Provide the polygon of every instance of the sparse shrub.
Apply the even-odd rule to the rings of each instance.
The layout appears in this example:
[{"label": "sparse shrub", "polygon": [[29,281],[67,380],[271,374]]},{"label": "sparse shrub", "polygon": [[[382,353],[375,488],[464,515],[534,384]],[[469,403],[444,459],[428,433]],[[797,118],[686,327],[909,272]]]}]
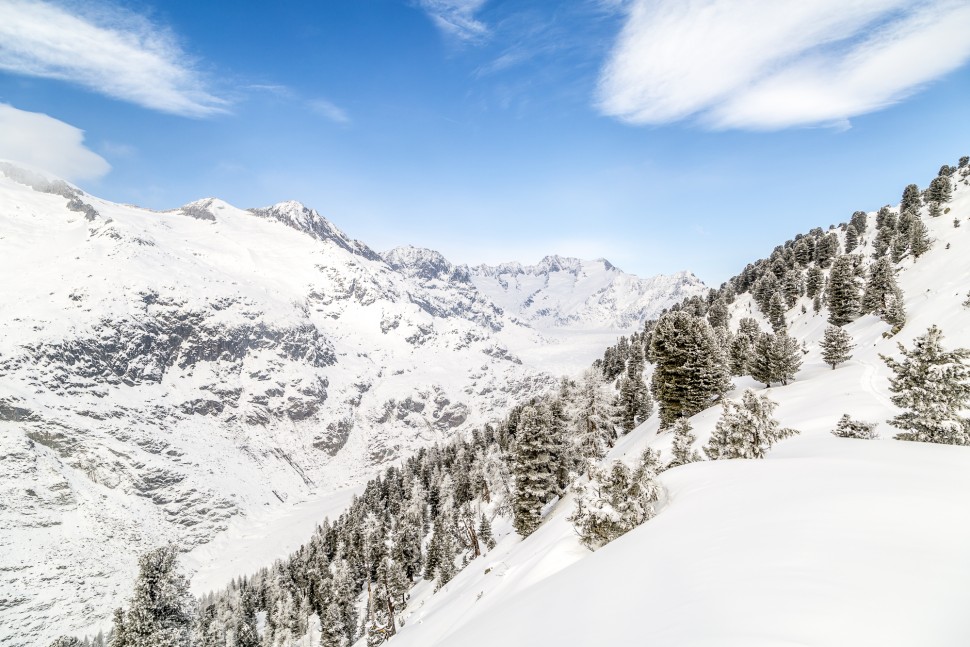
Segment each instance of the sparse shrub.
[{"label": "sparse shrub", "polygon": [[878,433],[875,431],[876,423],[865,422],[851,419],[848,414],[844,414],[840,419],[835,429],[832,433],[837,436],[842,438],[873,439],[878,438]]}]

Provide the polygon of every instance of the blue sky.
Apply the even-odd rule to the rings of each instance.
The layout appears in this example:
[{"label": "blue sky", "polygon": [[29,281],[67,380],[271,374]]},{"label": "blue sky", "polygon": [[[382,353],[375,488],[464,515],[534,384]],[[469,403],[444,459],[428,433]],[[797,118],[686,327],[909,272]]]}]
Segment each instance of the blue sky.
[{"label": "blue sky", "polygon": [[347,0],[223,3],[176,0],[115,3],[3,0],[0,4],[0,155],[50,169],[101,197],[165,210],[210,195],[245,208],[298,198],[379,251],[402,243],[436,248],[455,262],[535,261],[548,253],[607,258],[623,269],[643,275],[689,269],[714,286],[798,232],[847,220],[852,211],[898,201],[903,186],[913,181],[925,187],[939,166],[970,152],[970,40],[970,6],[963,0],[692,0],[577,0],[569,3],[489,0]]}]

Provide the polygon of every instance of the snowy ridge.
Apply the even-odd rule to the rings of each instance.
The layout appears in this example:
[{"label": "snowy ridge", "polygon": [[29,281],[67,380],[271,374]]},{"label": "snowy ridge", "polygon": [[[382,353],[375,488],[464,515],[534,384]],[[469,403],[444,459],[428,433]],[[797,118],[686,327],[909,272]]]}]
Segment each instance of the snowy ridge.
[{"label": "snowy ridge", "polygon": [[[541,528],[525,540],[508,531],[493,550],[473,562],[437,593],[420,584],[394,643],[397,647],[482,646],[658,644],[666,647],[820,645],[948,647],[970,643],[970,628],[965,619],[970,593],[965,583],[970,575],[970,510],[964,501],[970,488],[970,448],[896,441],[887,420],[899,411],[889,400],[889,371],[879,354],[898,356],[897,342],[908,347],[933,324],[943,329],[946,348],[970,347],[970,308],[965,307],[970,271],[970,187],[961,179],[944,216],[923,218],[935,243],[927,255],[903,260],[898,278],[908,315],[906,326],[892,337],[889,324],[869,314],[844,326],[856,344],[852,359],[834,370],[821,359],[818,343],[826,326],[826,312],[813,314],[811,300],[803,296],[787,314],[788,331],[809,349],[794,383],[768,390],[749,377],[737,378],[728,397],[737,399],[746,387],[765,392],[778,403],[775,418],[802,433],[778,444],[764,460],[704,461],[669,470],[660,475],[668,496],[658,516],[592,554],[581,546],[567,517],[573,510],[573,494],[552,505]],[[656,415],[617,443],[607,458],[635,462],[646,446],[662,451],[664,462],[670,458],[672,432],[660,433]],[[844,439],[830,434],[842,414],[877,424],[878,440]],[[721,411],[715,406],[691,418],[697,448],[707,442]],[[731,305],[732,328],[742,316],[763,317],[747,292]],[[859,252],[870,262],[876,214],[869,212],[867,232]]]},{"label": "snowy ridge", "polygon": [[[346,490],[389,461],[491,419],[524,395],[545,390],[565,363],[578,369],[603,348],[576,350],[567,331],[558,336],[555,363],[539,351],[551,343],[547,334],[509,315],[457,270],[431,276],[408,270],[402,253],[385,260],[298,202],[244,211],[212,197],[163,213],[103,201],[54,178],[3,165],[0,172],[0,271],[9,278],[0,290],[0,438],[0,646],[43,644],[61,633],[84,633],[126,598],[138,553],[169,539],[204,548],[215,536],[284,517],[291,508],[320,510],[330,493]],[[293,549],[304,537],[294,532],[273,542],[277,550]],[[634,327],[609,329],[612,340]],[[452,268],[446,260],[418,254]]]},{"label": "snowy ridge", "polygon": [[703,288],[702,282],[688,271],[648,278],[640,278],[623,272],[604,259],[588,261],[558,256],[547,256],[535,266],[524,266],[518,263],[509,263],[493,266],[481,265],[468,269],[472,279],[477,288],[516,317],[540,328],[611,328],[641,325],[645,320],[655,317],[664,309]]}]

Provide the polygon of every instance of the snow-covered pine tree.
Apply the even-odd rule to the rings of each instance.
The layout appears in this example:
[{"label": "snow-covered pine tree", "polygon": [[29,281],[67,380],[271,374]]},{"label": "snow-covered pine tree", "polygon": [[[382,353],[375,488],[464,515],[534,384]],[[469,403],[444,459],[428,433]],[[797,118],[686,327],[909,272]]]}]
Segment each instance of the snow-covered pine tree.
[{"label": "snow-covered pine tree", "polygon": [[588,482],[578,482],[576,486],[576,508],[569,518],[584,545],[594,550],[617,538],[653,517],[656,512],[656,504],[662,496],[662,487],[656,479],[658,456],[648,448],[634,471],[621,461],[615,461],[609,470],[594,469]]},{"label": "snow-covered pine tree", "polygon": [[652,412],[653,404],[648,388],[643,378],[643,364],[631,358],[628,364],[627,372],[620,382],[619,407],[621,426],[624,431],[629,432],[648,418]]},{"label": "snow-covered pine tree", "polygon": [[340,607],[336,601],[331,601],[327,606],[321,619],[321,630],[320,647],[345,647],[349,644],[347,639],[348,629],[345,625],[344,615]]},{"label": "snow-covered pine tree", "polygon": [[855,211],[851,217],[850,221],[850,225],[854,227],[860,237],[864,236],[866,232],[868,223],[866,213],[862,211]]},{"label": "snow-covered pine tree", "polygon": [[147,552],[139,558],[139,573],[128,609],[125,613],[122,629],[124,647],[189,647],[192,636],[194,601],[189,591],[188,580],[177,567],[178,551],[175,545],[169,544]]},{"label": "snow-covered pine tree", "polygon": [[815,298],[822,290],[824,286],[824,272],[817,266],[814,265],[808,269],[806,279],[806,295],[811,298]]},{"label": "snow-covered pine tree", "polygon": [[922,203],[920,188],[915,184],[909,184],[904,189],[900,205],[900,213],[904,213],[911,210],[914,213],[918,213]]},{"label": "snow-covered pine tree", "polygon": [[916,338],[912,350],[899,343],[898,347],[903,357],[902,361],[881,354],[882,359],[895,374],[890,380],[893,404],[905,410],[890,420],[890,424],[902,430],[896,439],[957,445],[970,445],[970,420],[958,414],[970,403],[970,368],[964,363],[970,356],[970,350],[962,348],[947,351],[942,346],[943,333],[937,326],[931,326],[924,335]]},{"label": "snow-covered pine tree", "polygon": [[554,467],[551,460],[556,448],[550,439],[548,414],[542,406],[537,407],[527,406],[522,410],[517,431],[514,452],[515,499],[513,506],[514,523],[516,531],[525,538],[539,526],[542,506],[557,493],[557,486]]},{"label": "snow-covered pine tree", "polygon": [[768,312],[766,313],[773,330],[776,334],[786,329],[786,323],[785,314],[788,307],[785,300],[780,291],[775,291],[770,298]]},{"label": "snow-covered pine tree", "polygon": [[50,647],[86,647],[86,645],[78,638],[71,636],[61,636],[52,643],[51,643]]},{"label": "snow-covered pine tree", "polygon": [[125,617],[125,613],[123,608],[116,608],[113,613],[112,620],[112,627],[108,634],[107,647],[125,647],[128,643],[126,642]]},{"label": "snow-covered pine tree", "polygon": [[895,269],[888,257],[881,257],[873,262],[870,268],[860,309],[865,313],[872,313],[881,315],[885,312],[888,296],[898,289],[895,277]]},{"label": "snow-covered pine tree", "polygon": [[832,433],[838,437],[862,439],[874,439],[878,437],[878,433],[875,432],[876,423],[853,420],[848,414],[844,414],[840,419],[835,429]]},{"label": "snow-covered pine tree", "polygon": [[851,352],[854,347],[852,336],[840,327],[830,325],[826,329],[820,342],[821,351],[821,355],[824,361],[832,366],[833,371],[838,364],[848,361],[852,357]]},{"label": "snow-covered pine tree", "polygon": [[850,255],[841,255],[835,261],[831,270],[826,291],[829,311],[829,322],[834,325],[841,326],[852,321],[858,316],[861,304],[860,289],[854,266],[856,260]]},{"label": "snow-covered pine tree", "polygon": [[748,374],[748,364],[756,340],[761,331],[756,320],[749,317],[744,317],[739,322],[738,332],[731,341],[728,353],[728,364],[731,374],[739,376]]},{"label": "snow-covered pine tree", "polygon": [[932,243],[927,227],[920,217],[915,217],[913,220],[910,233],[910,249],[914,258],[917,259],[931,249]]},{"label": "snow-covered pine tree", "polygon": [[784,287],[784,296],[787,309],[794,307],[799,297],[805,295],[805,284],[803,274],[801,270],[793,269],[788,269],[785,274],[783,283]]},{"label": "snow-covered pine tree", "polygon": [[815,256],[816,263],[823,268],[828,268],[839,254],[840,246],[837,235],[833,232],[829,232],[820,239],[816,247]]},{"label": "snow-covered pine tree", "polygon": [[715,430],[704,450],[708,457],[713,460],[737,458],[764,458],[771,446],[779,440],[797,434],[797,430],[780,427],[779,422],[771,417],[777,404],[765,395],[759,395],[751,389],[746,389],[740,402],[732,400],[722,400],[722,414],[716,424]]},{"label": "snow-covered pine tree", "polygon": [[949,174],[942,174],[932,180],[926,192],[926,200],[929,202],[943,203],[948,202],[952,199],[952,182]]},{"label": "snow-covered pine tree", "polygon": [[667,469],[702,460],[700,453],[693,449],[693,445],[696,440],[696,436],[692,432],[692,428],[688,418],[680,418],[675,423],[673,429],[674,432],[672,444],[672,459],[666,466]]},{"label": "snow-covered pine tree", "polygon": [[850,253],[859,245],[859,233],[854,225],[850,224],[846,227],[845,234],[845,249],[846,253]]},{"label": "snow-covered pine tree", "polygon": [[483,511],[480,516],[478,531],[479,537],[488,550],[492,550],[496,546],[496,541],[492,530],[491,523]]},{"label": "snow-covered pine tree", "polygon": [[587,369],[580,380],[575,398],[576,406],[573,429],[573,437],[579,470],[584,470],[587,464],[598,462],[615,443],[616,433],[613,421],[616,417],[610,394],[600,374],[593,369]]},{"label": "snow-covered pine tree", "polygon": [[729,314],[728,305],[726,301],[722,296],[718,296],[711,304],[707,313],[707,319],[712,328],[726,328],[729,324]]},{"label": "snow-covered pine tree", "polygon": [[772,343],[770,351],[770,364],[773,380],[781,381],[782,385],[787,385],[789,381],[793,380],[802,363],[801,353],[797,340],[789,336],[784,331],[772,338]]},{"label": "snow-covered pine tree", "polygon": [[656,363],[652,379],[652,392],[658,404],[662,428],[669,427],[678,417],[688,417],[710,406],[728,389],[730,384],[725,361],[716,339],[706,321],[681,311],[666,313],[658,322],[652,334],[651,355]]},{"label": "snow-covered pine tree", "polygon": [[750,356],[747,365],[748,372],[754,380],[764,383],[769,389],[772,383],[776,378],[776,373],[772,364],[773,351],[774,347],[774,335],[767,333],[760,333],[756,339]]}]

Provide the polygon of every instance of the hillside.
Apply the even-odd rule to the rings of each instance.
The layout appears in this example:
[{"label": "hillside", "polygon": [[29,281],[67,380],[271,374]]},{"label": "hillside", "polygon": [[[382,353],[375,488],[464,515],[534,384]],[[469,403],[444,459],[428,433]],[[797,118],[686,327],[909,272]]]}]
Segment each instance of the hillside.
[{"label": "hillside", "polygon": [[[316,522],[302,514],[320,510],[390,462],[490,420],[523,395],[548,389],[563,364],[580,367],[595,356],[583,335],[555,326],[539,329],[496,303],[463,273],[430,276],[415,269],[420,259],[378,254],[302,204],[291,201],[247,211],[210,197],[165,213],[107,202],[44,174],[5,164],[0,167],[0,296],[0,440],[0,645],[23,645],[103,621],[125,597],[138,553],[167,540],[196,548],[228,533],[234,546],[248,524],[272,526],[289,515],[310,521],[266,543],[283,552],[297,547]],[[551,266],[543,279],[576,302],[597,301],[601,317],[587,323],[611,341],[668,305],[704,288],[687,275],[663,280],[646,303],[638,278],[605,268],[594,282],[564,289]],[[529,350],[548,346],[552,335],[562,348],[554,363]],[[206,567],[228,552],[209,549]],[[608,290],[615,312],[596,295]],[[582,325],[586,312],[579,309],[570,323]]]},{"label": "hillside", "polygon": [[[898,357],[897,342],[907,347],[932,324],[943,328],[946,348],[970,347],[970,308],[963,306],[970,284],[970,188],[960,178],[947,214],[924,218],[934,245],[925,255],[899,262],[898,282],[903,291],[908,321],[898,335],[889,335],[891,326],[872,314],[844,326],[856,344],[852,359],[833,370],[820,357],[818,346],[828,310],[813,314],[811,300],[804,296],[787,314],[788,329],[808,350],[794,383],[767,389],[749,377],[735,378],[731,399],[749,387],[765,392],[778,403],[775,418],[802,433],[777,445],[765,460],[704,461],[668,470],[659,477],[667,492],[658,516],[594,553],[581,546],[567,517],[574,509],[571,493],[553,506],[538,531],[524,540],[512,533],[433,596],[426,588],[412,601],[394,645],[589,645],[593,644],[724,645],[796,645],[947,646],[970,643],[970,629],[963,612],[970,600],[965,582],[970,575],[970,512],[964,498],[970,487],[970,448],[898,441],[886,421],[899,411],[889,400],[889,372],[879,353]],[[668,460],[672,433],[659,431],[656,416],[619,441],[607,458],[635,462],[645,446],[660,450]],[[843,412],[878,425],[879,440],[844,439],[830,434]],[[706,442],[721,412],[716,406],[690,419],[699,447]],[[729,310],[733,322],[751,314],[767,322],[749,294],[740,294]],[[871,232],[859,252],[868,259],[875,241]],[[872,233],[877,213],[866,214]]]}]

